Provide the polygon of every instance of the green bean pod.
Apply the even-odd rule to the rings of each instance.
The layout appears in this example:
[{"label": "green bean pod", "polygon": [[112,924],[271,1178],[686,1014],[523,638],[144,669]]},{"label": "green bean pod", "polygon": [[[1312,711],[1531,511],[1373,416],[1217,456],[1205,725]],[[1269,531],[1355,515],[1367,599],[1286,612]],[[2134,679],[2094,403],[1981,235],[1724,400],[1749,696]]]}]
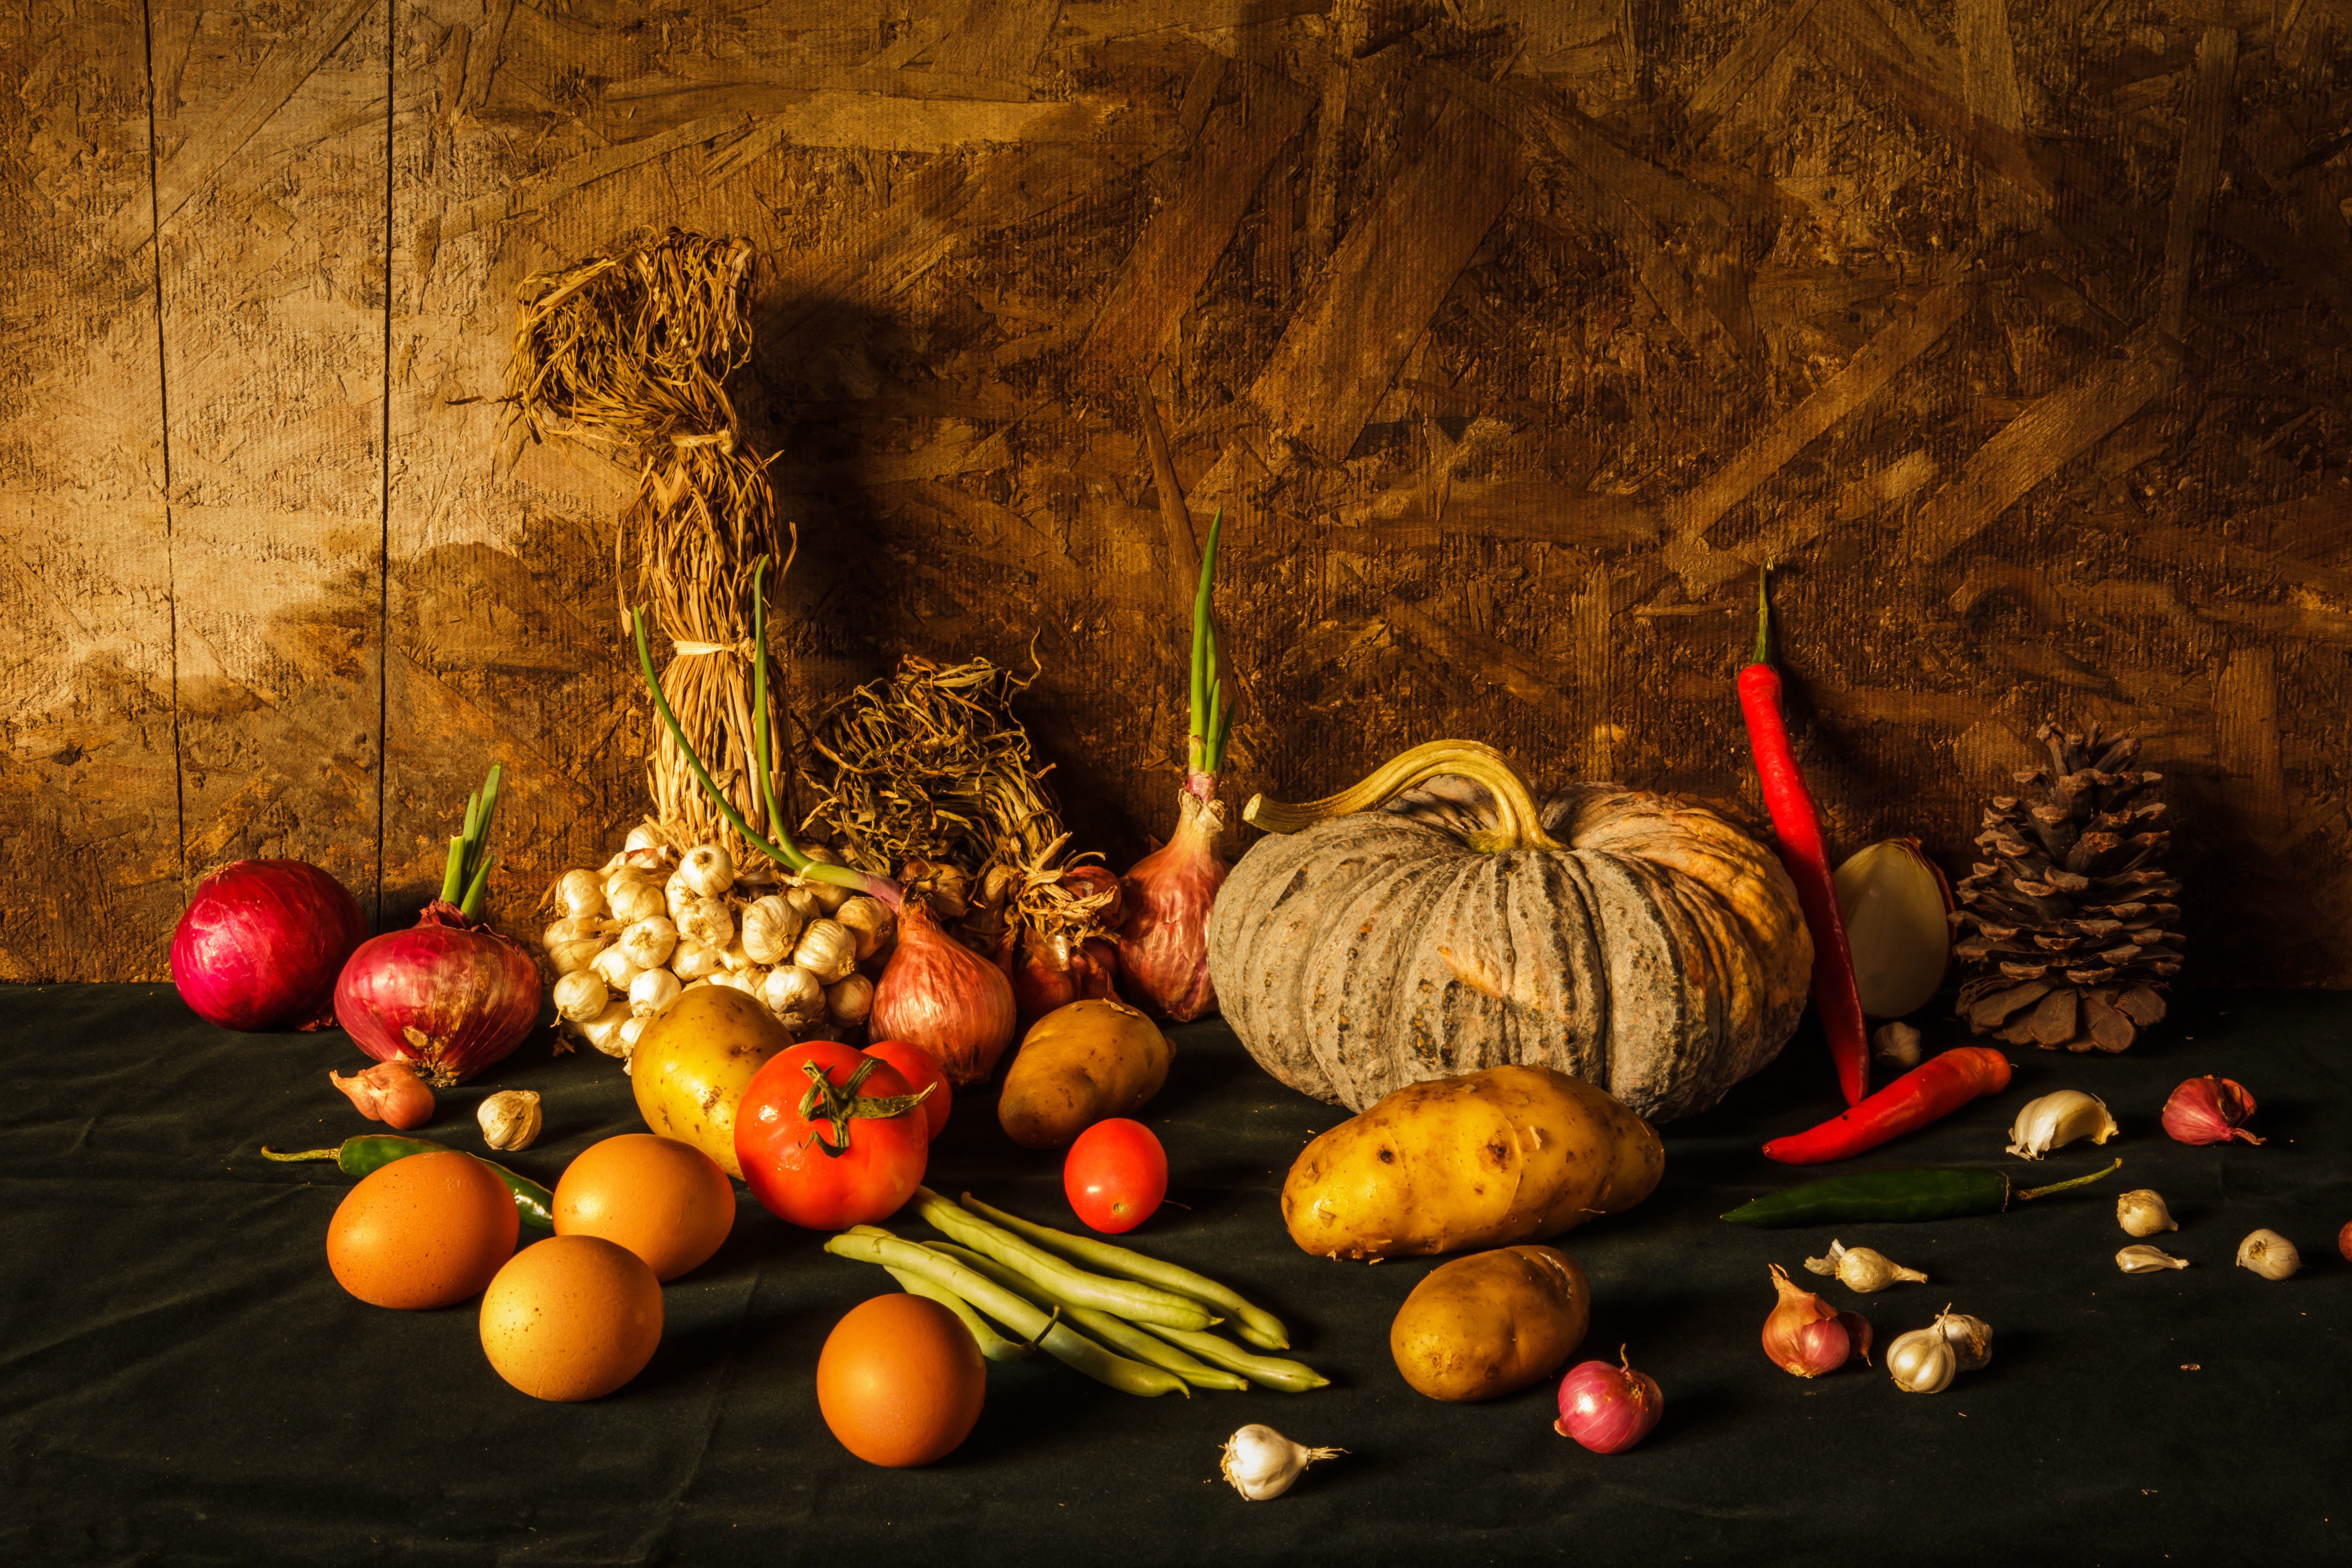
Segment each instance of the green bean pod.
[{"label": "green bean pod", "polygon": [[1223,1321],[1200,1302],[1135,1280],[1110,1278],[1085,1272],[954,1205],[926,1187],[918,1186],[913,1199],[915,1214],[952,1238],[1048,1283],[1058,1299],[1071,1304],[1088,1306],[1131,1321],[1195,1331],[1204,1330]]},{"label": "green bean pod", "polygon": [[1301,1393],[1328,1385],[1330,1381],[1303,1363],[1290,1360],[1251,1353],[1211,1332],[1171,1329],[1155,1324],[1147,1324],[1150,1331],[1208,1362],[1247,1377],[1252,1382],[1287,1392]]},{"label": "green bean pod", "polygon": [[1033,1354],[1034,1346],[1007,1340],[954,1292],[921,1276],[892,1267],[887,1270],[908,1293],[936,1301],[956,1315],[971,1333],[980,1351],[986,1359],[1002,1362],[1019,1360]]},{"label": "green bean pod", "polygon": [[1190,1396],[1183,1380],[1161,1368],[1118,1355],[1069,1329],[1024,1298],[948,1257],[886,1234],[844,1235],[830,1237],[824,1249],[835,1255],[908,1271],[937,1283],[1076,1371],[1123,1392],[1147,1397],[1173,1392]]},{"label": "green bean pod", "polygon": [[961,1201],[968,1210],[1060,1257],[1116,1275],[1154,1285],[1222,1310],[1235,1321],[1240,1337],[1261,1349],[1288,1350],[1287,1331],[1281,1321],[1219,1282],[1190,1269],[1121,1247],[1039,1225],[1000,1211],[964,1194]]},{"label": "green bean pod", "polygon": [[1118,1352],[1171,1371],[1194,1387],[1242,1392],[1248,1387],[1247,1379],[1208,1364],[1178,1347],[1099,1310],[1058,1300],[1044,1284],[1009,1266],[952,1243],[926,1244],[930,1249],[957,1259],[1043,1306],[1059,1306],[1064,1319]]}]

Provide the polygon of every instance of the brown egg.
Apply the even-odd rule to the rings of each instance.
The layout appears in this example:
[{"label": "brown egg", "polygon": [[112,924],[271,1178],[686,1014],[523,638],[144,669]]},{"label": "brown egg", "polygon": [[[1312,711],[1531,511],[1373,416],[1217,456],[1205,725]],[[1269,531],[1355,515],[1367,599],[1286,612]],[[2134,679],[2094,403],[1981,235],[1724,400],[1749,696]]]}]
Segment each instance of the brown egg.
[{"label": "brown egg", "polygon": [[386,1308],[422,1309],[451,1305],[480,1292],[514,1252],[520,1226],[513,1195],[482,1161],[452,1150],[407,1156],[385,1164],[361,1180],[341,1202],[331,1224],[326,1248],[331,1271],[344,1289],[362,1300]]},{"label": "brown egg", "polygon": [[815,1383],[821,1413],[835,1437],[855,1455],[878,1466],[907,1468],[927,1464],[952,1451],[970,1434],[982,1411],[986,1390],[985,1364],[970,1331],[943,1305],[918,1296],[898,1294],[875,1297],[854,1309],[836,1325],[821,1352]]},{"label": "brown egg", "polygon": [[661,1289],[650,1268],[632,1251],[599,1237],[558,1235],[532,1245],[512,1258],[484,1291],[480,1320],[480,1341],[494,1369],[513,1386],[539,1399],[567,1402],[594,1399],[625,1384],[646,1365],[658,1345],[665,1316]]},{"label": "brown egg", "polygon": [[578,1155],[566,1169],[553,1194],[553,1226],[558,1236],[595,1236],[626,1247],[646,1262],[661,1281],[677,1278],[708,1260],[730,1234],[736,1209],[736,1194],[726,1173],[711,1157],[691,1144],[649,1133],[628,1133],[603,1140]]}]

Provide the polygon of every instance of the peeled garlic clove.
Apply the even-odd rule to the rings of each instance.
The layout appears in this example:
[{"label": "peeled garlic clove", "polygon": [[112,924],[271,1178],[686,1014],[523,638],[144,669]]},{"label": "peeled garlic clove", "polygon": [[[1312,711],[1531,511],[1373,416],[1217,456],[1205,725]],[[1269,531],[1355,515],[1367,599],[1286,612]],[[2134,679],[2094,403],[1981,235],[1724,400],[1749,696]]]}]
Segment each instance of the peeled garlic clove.
[{"label": "peeled garlic clove", "polygon": [[1914,839],[1895,839],[1866,846],[1836,869],[1833,879],[1853,962],[1853,972],[1863,1012],[1872,1017],[1899,1018],[1925,1005],[1941,986],[1948,962],[1951,938],[1948,918],[1952,900],[1943,877]]},{"label": "peeled garlic clove", "polygon": [[592,970],[583,969],[563,974],[551,988],[552,1000],[558,1015],[569,1022],[584,1025],[603,1012],[611,999],[610,990],[603,978]]},{"label": "peeled garlic clove", "polygon": [[1958,1368],[1956,1350],[1941,1328],[1933,1325],[1899,1335],[1885,1348],[1885,1360],[1888,1372],[1898,1387],[1906,1392],[1932,1394],[1948,1388]]},{"label": "peeled garlic clove", "polygon": [[616,943],[599,952],[588,967],[613,990],[625,992],[643,968],[632,960],[625,950]]},{"label": "peeled garlic clove", "polygon": [[787,957],[808,919],[780,895],[768,895],[752,901],[743,911],[740,922],[740,938],[743,950],[752,962],[771,965]]},{"label": "peeled garlic clove", "polygon": [[635,1016],[625,997],[615,997],[595,1017],[581,1025],[581,1033],[593,1047],[608,1056],[625,1057],[628,1052],[621,1037],[621,1030]]},{"label": "peeled garlic clove", "polygon": [[845,899],[834,912],[833,919],[851,931],[855,939],[854,963],[871,957],[887,940],[894,925],[890,910],[877,899],[863,894]]},{"label": "peeled garlic clove", "polygon": [[1292,1442],[1270,1427],[1255,1424],[1239,1428],[1224,1444],[1221,1467],[1223,1476],[1248,1500],[1268,1500],[1286,1491],[1309,1464],[1342,1454],[1345,1450],[1328,1447],[1309,1447]]},{"label": "peeled garlic clove", "polygon": [[664,916],[654,916],[633,923],[621,932],[617,943],[627,954],[631,962],[642,971],[665,967],[677,943],[679,935],[675,925]]},{"label": "peeled garlic clove", "polygon": [[2011,1141],[2008,1153],[2037,1161],[2050,1151],[2085,1137],[2099,1145],[2120,1131],[2104,1103],[2095,1096],[2078,1090],[2062,1090],[2035,1099],[2021,1109],[2011,1131]]},{"label": "peeled garlic clove", "polygon": [[1948,1310],[1937,1317],[1933,1326],[1943,1333],[1954,1350],[1958,1369],[1963,1372],[1979,1370],[1990,1362],[1993,1331],[1991,1326],[1983,1320],[1969,1315],[1954,1313]]},{"label": "peeled garlic clove", "polygon": [[506,1090],[487,1097],[477,1110],[486,1144],[495,1151],[524,1150],[540,1135],[542,1121],[540,1093],[527,1090]]},{"label": "peeled garlic clove", "polygon": [[874,983],[863,974],[854,973],[824,990],[825,1012],[831,1021],[846,1026],[865,1023],[870,1014],[875,989]]},{"label": "peeled garlic clove", "polygon": [[722,845],[707,843],[689,849],[681,860],[678,874],[696,895],[716,898],[725,893],[735,881],[736,868],[730,855]]},{"label": "peeled garlic clove", "polygon": [[553,889],[552,901],[567,917],[574,918],[600,916],[604,909],[603,881],[595,872],[583,868],[565,870],[558,879]]},{"label": "peeled garlic clove", "polygon": [[2143,1237],[2179,1228],[2159,1194],[2151,1189],[2137,1189],[2119,1195],[2116,1201],[2117,1223],[2126,1233],[2136,1237]]},{"label": "peeled garlic clove", "polygon": [[854,970],[856,960],[856,937],[845,925],[825,917],[811,922],[803,932],[792,956],[793,963],[814,973],[822,984],[831,984],[845,978]]},{"label": "peeled garlic clove", "polygon": [[1896,1020],[1884,1025],[1872,1034],[1874,1054],[1906,1069],[1918,1066],[1923,1057],[1922,1036],[1917,1027]]},{"label": "peeled garlic clove", "polygon": [[708,978],[721,967],[721,958],[719,952],[698,942],[681,938],[672,952],[668,967],[683,982],[688,983]]},{"label": "peeled garlic clove", "polygon": [[2152,1245],[2142,1244],[2125,1247],[2116,1253],[2116,1260],[2122,1272],[2133,1274],[2183,1268],[2189,1266],[2188,1260],[2173,1257]]},{"label": "peeled garlic clove", "polygon": [[2250,1269],[2266,1279],[2284,1280],[2298,1271],[2301,1266],[2299,1251],[2292,1242],[2275,1231],[2265,1228],[2251,1232],[2241,1243],[2234,1260],[2237,1265]]},{"label": "peeled garlic clove", "polygon": [[817,1022],[825,1016],[825,994],[816,974],[793,963],[770,970],[757,993],[763,1005],[789,1027],[800,1028]]},{"label": "peeled garlic clove", "polygon": [[648,1016],[658,1013],[677,998],[682,989],[680,982],[667,969],[647,969],[634,978],[629,988],[629,1003],[633,1013],[641,1016]]}]

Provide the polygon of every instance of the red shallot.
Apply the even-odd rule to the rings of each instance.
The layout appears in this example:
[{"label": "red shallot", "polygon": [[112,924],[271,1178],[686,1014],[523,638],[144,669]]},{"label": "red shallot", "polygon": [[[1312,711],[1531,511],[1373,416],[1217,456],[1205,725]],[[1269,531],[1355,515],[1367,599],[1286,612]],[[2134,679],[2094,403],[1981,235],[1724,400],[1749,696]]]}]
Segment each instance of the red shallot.
[{"label": "red shallot", "polygon": [[1857,1350],[1867,1363],[1873,1337],[1871,1323],[1855,1311],[1839,1312],[1821,1297],[1796,1285],[1776,1263],[1769,1268],[1779,1299],[1763,1329],[1762,1342],[1768,1357],[1792,1374],[1809,1378],[1836,1370]]},{"label": "red shallot", "polygon": [[2209,1075],[2183,1081],[2169,1096],[2160,1114],[2161,1126],[2175,1140],[2193,1146],[2230,1142],[2232,1138],[2260,1146],[2265,1140],[2244,1130],[2242,1124],[2258,1109],[2253,1095],[2236,1081]]},{"label": "red shallot", "polygon": [[350,1078],[330,1071],[331,1083],[348,1097],[362,1115],[403,1131],[421,1126],[432,1120],[436,1108],[436,1097],[407,1060],[383,1061]]},{"label": "red shallot", "polygon": [[337,975],[354,949],[367,937],[367,923],[352,896],[329,873],[298,859],[237,860],[202,879],[173,932],[170,971],[181,996],[197,1015],[216,1026],[243,1031],[327,1027],[333,1022],[331,999]]},{"label": "red shallot", "polygon": [[1625,1349],[1621,1347],[1621,1365],[1613,1367],[1598,1359],[1570,1367],[1559,1388],[1559,1416],[1554,1429],[1596,1453],[1615,1454],[1634,1447],[1656,1426],[1663,1414],[1663,1394],[1654,1379],[1630,1367]]},{"label": "red shallot", "polygon": [[867,1024],[873,1037],[914,1042],[940,1063],[952,1084],[961,1087],[985,1080],[1012,1040],[1016,1022],[1013,991],[1002,968],[978,955],[940,927],[921,895],[907,896],[898,912],[898,942],[874,993]]}]

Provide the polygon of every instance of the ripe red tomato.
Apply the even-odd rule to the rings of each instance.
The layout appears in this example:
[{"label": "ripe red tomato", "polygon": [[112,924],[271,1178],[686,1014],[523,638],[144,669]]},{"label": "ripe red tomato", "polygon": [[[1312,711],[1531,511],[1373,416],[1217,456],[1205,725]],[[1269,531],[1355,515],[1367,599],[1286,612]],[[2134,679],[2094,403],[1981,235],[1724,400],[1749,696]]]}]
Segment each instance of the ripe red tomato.
[{"label": "ripe red tomato", "polygon": [[948,1121],[952,1102],[952,1089],[940,1062],[917,1044],[902,1040],[885,1040],[867,1045],[865,1051],[894,1067],[918,1094],[929,1085],[932,1091],[924,1102],[931,1139],[936,1140]]},{"label": "ripe red tomato", "polygon": [[768,1210],[791,1223],[813,1229],[835,1229],[883,1219],[900,1208],[920,1183],[928,1162],[929,1121],[919,1109],[904,1108],[892,1114],[872,1114],[873,1101],[908,1097],[913,1091],[897,1070],[887,1063],[839,1042],[812,1041],[778,1052],[748,1084],[735,1111],[735,1144],[738,1162],[751,1193]]},{"label": "ripe red tomato", "polygon": [[1078,1136],[1065,1160],[1064,1182],[1070,1206],[1086,1225],[1102,1234],[1118,1234],[1130,1230],[1158,1211],[1167,1191],[1168,1167],[1164,1148],[1147,1126],[1129,1119],[1110,1119],[1094,1123]]}]

